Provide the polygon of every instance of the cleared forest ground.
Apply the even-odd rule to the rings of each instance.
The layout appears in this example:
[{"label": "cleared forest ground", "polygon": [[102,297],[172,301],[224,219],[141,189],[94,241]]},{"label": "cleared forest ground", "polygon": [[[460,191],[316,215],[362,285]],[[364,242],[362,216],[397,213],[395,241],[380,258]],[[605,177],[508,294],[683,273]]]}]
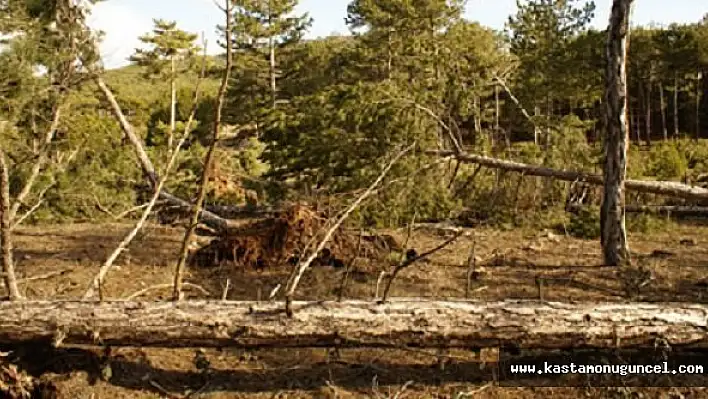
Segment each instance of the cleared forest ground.
[{"label": "cleared forest ground", "polygon": [[[101,375],[101,350],[97,348],[68,347],[49,352],[45,349],[27,348],[17,350],[30,371],[54,382],[61,398],[137,398],[182,397],[236,398],[241,397],[265,398],[394,397],[405,387],[398,397],[460,397],[518,398],[542,396],[575,398],[585,396],[618,397],[704,397],[704,390],[696,388],[517,388],[493,386],[495,352],[448,351],[444,367],[433,352],[413,350],[342,350],[336,359],[326,349],[298,350],[205,350],[196,355],[195,350],[171,349],[113,348],[109,375]],[[544,280],[543,299],[554,301],[624,301],[626,277],[618,275],[616,269],[601,266],[600,246],[596,240],[581,240],[545,231],[516,230],[506,231],[478,228],[472,236],[465,236],[439,252],[401,272],[394,283],[390,295],[438,298],[464,297],[467,284],[467,261],[474,239],[477,264],[485,272],[470,286],[470,298],[481,300],[538,299],[538,278]],[[77,299],[84,293],[99,266],[131,227],[126,224],[72,225],[29,227],[18,230],[15,239],[17,267],[23,293],[30,299]],[[629,235],[634,261],[652,272],[651,278],[635,300],[708,302],[708,226],[674,224],[659,233]],[[148,225],[141,235],[119,259],[103,287],[104,298],[126,298],[142,291],[140,299],[169,300],[172,270],[182,235],[182,230]],[[188,286],[187,298],[220,299],[228,278],[230,300],[253,300],[267,297],[270,291],[287,277],[289,269],[247,270],[226,266],[199,269],[191,267],[185,280],[202,288]],[[335,299],[344,270],[320,265],[307,273],[300,286],[298,299]],[[391,265],[361,261],[352,273],[344,297],[373,298],[380,272]],[[448,238],[445,230],[421,227],[413,232],[410,246],[420,253],[437,246]],[[385,232],[404,242],[405,229]],[[208,372],[202,371],[202,357],[209,362]]]}]

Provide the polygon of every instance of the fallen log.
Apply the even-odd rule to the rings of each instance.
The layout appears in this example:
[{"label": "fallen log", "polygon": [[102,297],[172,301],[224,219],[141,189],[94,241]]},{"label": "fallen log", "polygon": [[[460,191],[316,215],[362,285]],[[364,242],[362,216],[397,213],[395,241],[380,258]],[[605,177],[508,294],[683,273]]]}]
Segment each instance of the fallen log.
[{"label": "fallen log", "polygon": [[[432,150],[424,152],[429,155],[455,158],[461,162],[478,164],[486,167],[524,173],[527,176],[551,177],[560,180],[573,182],[578,181],[598,185],[603,185],[603,176],[569,170],[559,170],[541,166],[521,163],[513,161],[466,153],[457,154],[453,151],[442,151]],[[701,187],[688,185],[676,182],[664,181],[625,180],[625,186],[627,190],[668,196],[693,200],[708,200],[708,189]]]},{"label": "fallen log", "polygon": [[468,348],[501,347],[550,349],[573,348],[632,348],[652,346],[659,342],[678,348],[708,348],[708,305],[669,303],[567,303],[528,301],[479,302],[457,301],[428,301],[415,298],[399,299],[382,304],[370,301],[316,302],[292,302],[293,317],[289,318],[284,314],[284,304],[272,302],[206,301],[153,302],[112,301],[106,302],[76,301],[33,301],[0,303],[0,345],[52,341],[56,344],[96,344],[120,346],[188,347],[238,347],[247,348],[280,347],[464,347]]},{"label": "fallen log", "polygon": [[[702,206],[665,205],[627,205],[625,208],[625,212],[630,213],[639,213],[658,214],[682,216],[708,216],[708,207]],[[586,208],[586,205],[578,204],[569,205],[569,209],[579,209]]]},{"label": "fallen log", "polygon": [[[135,132],[133,127],[127,119],[111,90],[105,83],[100,75],[96,73],[95,80],[97,85],[110,105],[111,111],[115,116],[125,135],[133,146],[144,174],[153,189],[155,188],[160,180],[156,170],[143,146],[142,141]],[[225,232],[228,228],[229,224],[227,220],[213,213],[203,209],[200,214],[200,222],[220,232]],[[163,200],[170,205],[184,209],[191,209],[191,203],[162,190],[158,198]]]}]

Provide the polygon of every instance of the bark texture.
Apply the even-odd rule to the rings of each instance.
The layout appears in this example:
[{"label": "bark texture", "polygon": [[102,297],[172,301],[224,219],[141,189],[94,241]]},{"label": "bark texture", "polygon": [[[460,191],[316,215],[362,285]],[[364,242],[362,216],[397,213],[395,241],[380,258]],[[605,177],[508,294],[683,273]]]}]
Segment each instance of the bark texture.
[{"label": "bark texture", "polygon": [[5,157],[4,151],[0,148],[0,247],[1,257],[0,267],[5,285],[9,293],[9,300],[17,300],[22,298],[18,288],[14,267],[11,222],[10,193],[9,190],[9,172]]},{"label": "bark texture", "polygon": [[[467,153],[458,154],[453,151],[425,151],[426,154],[447,157],[455,157],[461,162],[478,164],[485,167],[523,173],[527,176],[551,177],[560,180],[572,182],[576,181],[599,185],[604,185],[603,176],[571,170],[561,170],[540,166]],[[702,187],[683,184],[678,182],[662,181],[625,180],[625,189],[630,190],[692,200],[708,200],[708,189]]]},{"label": "bark texture", "polygon": [[627,120],[627,91],[626,72],[627,50],[629,42],[629,18],[632,0],[614,0],[607,34],[606,55],[607,60],[605,100],[605,123],[606,127],[604,177],[604,191],[601,209],[601,241],[605,265],[618,266],[628,259],[628,245],[626,235],[624,205],[625,184],[627,160],[627,147],[629,140],[629,128]]},{"label": "bark texture", "polygon": [[708,306],[699,304],[597,303],[576,304],[532,301],[476,302],[430,301],[412,298],[395,300],[382,304],[369,301],[319,302],[292,302],[292,318],[285,317],[282,303],[217,301],[143,302],[118,301],[97,303],[88,301],[58,301],[0,302],[0,344],[51,341],[57,343],[171,347],[322,347],[331,346],[354,347],[456,347],[585,348],[626,348],[667,343],[673,347],[707,348]]}]

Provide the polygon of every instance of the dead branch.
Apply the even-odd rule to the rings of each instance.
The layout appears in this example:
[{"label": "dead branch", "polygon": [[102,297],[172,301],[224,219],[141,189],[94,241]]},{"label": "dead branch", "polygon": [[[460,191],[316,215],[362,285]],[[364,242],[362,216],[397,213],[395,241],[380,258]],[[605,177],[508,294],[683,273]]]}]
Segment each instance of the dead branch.
[{"label": "dead branch", "polygon": [[385,177],[396,162],[415,147],[416,143],[414,143],[397,153],[366,191],[359,196],[341,215],[327,232],[314,251],[312,251],[308,258],[303,262],[298,263],[297,272],[291,284],[286,293],[286,307],[290,311],[289,305],[293,295],[302,276],[312,262],[323,249],[336,230],[344,221],[371,193],[374,189]]},{"label": "dead branch", "polygon": [[470,253],[467,260],[466,288],[465,293],[465,298],[469,298],[471,291],[472,281],[475,277],[477,263],[476,254],[476,235],[474,231],[472,231],[472,245],[470,249]]},{"label": "dead branch", "polygon": [[49,152],[51,147],[51,143],[58,128],[62,114],[62,110],[63,104],[57,103],[53,112],[52,121],[48,130],[45,135],[45,137],[39,152],[37,160],[33,164],[31,171],[21,190],[16,197],[9,213],[10,221],[14,221],[18,211],[23,204],[26,198],[30,193],[39,174],[46,163],[49,156]]},{"label": "dead branch", "polygon": [[[595,185],[604,185],[602,176],[571,170],[559,170],[541,166],[533,165],[468,153],[457,154],[452,151],[446,151],[428,150],[424,154],[446,157],[454,157],[465,163],[472,163],[491,168],[524,173],[528,176],[550,177],[560,180],[572,182],[576,180]],[[708,189],[696,186],[692,186],[670,181],[658,181],[626,180],[625,185],[627,190],[633,190],[639,192],[656,194],[692,200],[708,200]]]},{"label": "dead branch", "polygon": [[[169,283],[159,284],[148,287],[140,290],[126,297],[124,300],[129,301],[133,300],[141,296],[150,291],[161,289],[172,288],[173,284]],[[201,286],[193,283],[185,282],[184,281],[183,286],[186,287],[193,288],[199,291],[203,294],[208,296],[212,294],[207,290]]]},{"label": "dead branch", "polygon": [[534,119],[527,111],[505,82],[505,81],[498,76],[499,75],[494,74],[493,79],[499,83],[512,101],[518,107],[522,114],[534,127],[534,143],[538,145],[538,128]]},{"label": "dead branch", "polygon": [[455,241],[466,232],[460,231],[438,246],[422,254],[415,256],[407,256],[404,262],[397,265],[391,273],[381,299],[378,303],[382,303],[386,302],[392,283],[400,271],[425,258],[443,249]]},{"label": "dead branch", "polygon": [[199,99],[201,94],[201,85],[204,79],[206,72],[206,62],[203,61],[200,77],[196,84],[193,105],[182,135],[177,145],[176,149],[171,155],[163,176],[159,181],[151,198],[141,216],[131,231],[125,237],[100,268],[97,274],[82,299],[86,300],[92,298],[96,290],[100,288],[106,275],[119,255],[123,252],[142,228],[145,222],[148,218],[160,195],[163,187],[167,180],[170,172],[186,140],[191,132],[191,127],[198,108]]},{"label": "dead branch", "polygon": [[44,196],[49,189],[55,185],[55,181],[42,190],[38,195],[38,200],[33,206],[11,225],[10,230],[14,230],[18,227],[33,213],[44,203]]},{"label": "dead branch", "polygon": [[70,272],[70,270],[62,270],[58,271],[55,271],[42,274],[34,276],[25,277],[18,280],[18,283],[26,283],[32,281],[49,279],[55,277],[64,275]]},{"label": "dead branch", "polygon": [[18,288],[14,266],[12,234],[11,227],[11,215],[9,185],[9,171],[5,156],[5,152],[0,147],[0,244],[2,255],[2,269],[3,279],[11,301],[21,300],[22,296]]},{"label": "dead branch", "polygon": [[190,244],[194,239],[196,230],[200,217],[211,171],[211,167],[214,151],[217,144],[221,125],[222,111],[232,68],[232,42],[230,38],[232,27],[232,14],[231,16],[232,5],[230,0],[225,0],[224,3],[226,46],[226,64],[225,69],[218,92],[214,118],[212,129],[212,140],[205,158],[201,178],[200,184],[190,220],[182,242],[179,259],[175,267],[174,278],[173,300],[177,301],[181,299],[181,287],[184,269],[187,261]]}]

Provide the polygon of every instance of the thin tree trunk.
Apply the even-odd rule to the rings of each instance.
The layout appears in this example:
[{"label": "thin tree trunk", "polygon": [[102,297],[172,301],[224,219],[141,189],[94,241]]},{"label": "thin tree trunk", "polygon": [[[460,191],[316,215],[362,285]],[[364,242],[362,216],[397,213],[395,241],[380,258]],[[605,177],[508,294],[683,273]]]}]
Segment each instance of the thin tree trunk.
[{"label": "thin tree trunk", "polygon": [[170,117],[170,124],[167,141],[168,152],[171,153],[172,151],[174,133],[176,126],[176,90],[175,67],[175,59],[174,54],[171,58],[171,67],[170,84],[171,88]]},{"label": "thin tree trunk", "polygon": [[221,122],[222,110],[232,66],[232,43],[230,36],[232,30],[231,15],[231,0],[224,0],[225,5],[223,9],[225,14],[226,56],[226,64],[224,74],[222,78],[218,93],[212,130],[212,140],[205,159],[199,188],[196,201],[193,208],[190,223],[185,234],[183,239],[179,258],[174,271],[174,279],[173,300],[176,301],[180,300],[182,296],[182,285],[183,271],[185,267],[190,244],[194,239],[195,234],[207,189],[212,161],[214,152],[218,139]]},{"label": "thin tree trunk", "polygon": [[660,107],[662,123],[662,129],[664,140],[668,140],[668,130],[667,125],[666,110],[665,95],[662,81],[659,81],[658,88],[659,86],[660,102]]},{"label": "thin tree trunk", "polygon": [[392,32],[390,28],[387,37],[387,51],[386,74],[386,79],[391,79],[392,77],[392,64],[393,60],[392,39]]},{"label": "thin tree trunk", "polygon": [[695,138],[696,140],[700,139],[700,115],[701,93],[700,89],[701,87],[701,83],[702,75],[700,71],[697,76],[696,83],[696,92],[695,109],[696,117],[695,124],[696,128],[695,133]]},{"label": "thin tree trunk", "polygon": [[679,130],[679,108],[678,101],[679,97],[678,92],[679,91],[678,86],[678,74],[675,70],[674,75],[674,80],[673,103],[673,108],[674,134],[674,138],[678,138],[680,133]]},{"label": "thin tree trunk", "polygon": [[607,62],[605,102],[605,113],[607,136],[605,143],[604,192],[601,210],[601,242],[605,264],[615,266],[619,265],[628,259],[629,253],[625,226],[624,199],[628,138],[627,113],[627,90],[626,73],[627,51],[629,43],[629,22],[632,0],[614,0],[608,30],[606,49]]},{"label": "thin tree trunk", "polygon": [[636,112],[635,118],[636,124],[637,144],[641,143],[641,139],[646,137],[646,132],[642,132],[646,126],[646,121],[641,119],[646,113],[646,97],[643,85],[641,81],[638,84],[638,94]]},{"label": "thin tree trunk", "polygon": [[17,283],[14,266],[10,210],[9,173],[9,169],[6,160],[4,151],[0,148],[0,244],[2,255],[2,264],[0,270],[11,301],[22,299]]},{"label": "thin tree trunk", "polygon": [[[475,138],[481,138],[481,132],[482,130],[480,116],[481,116],[480,109],[480,103],[478,95],[474,94],[473,97],[474,119]],[[493,148],[493,141],[492,143],[491,142]]]},{"label": "thin tree trunk", "polygon": [[553,105],[553,101],[548,94],[546,95],[545,114],[545,125],[544,144],[544,148],[546,152],[550,150],[552,140],[551,125],[552,116],[554,115]]},{"label": "thin tree trunk", "polygon": [[652,87],[653,87],[651,79],[648,84],[645,99],[645,117],[646,139],[647,145],[651,146],[652,130],[652,125],[651,121],[652,113],[652,93],[653,95]]},{"label": "thin tree trunk", "polygon": [[[534,122],[534,143],[537,147],[539,144],[539,139],[540,133],[538,128],[536,124]],[[540,108],[538,105],[534,106],[534,117],[537,118],[540,114]]]},{"label": "thin tree trunk", "polygon": [[499,123],[500,119],[500,106],[499,91],[499,87],[496,83],[494,87],[495,105],[495,132],[499,133],[500,125]]},{"label": "thin tree trunk", "polygon": [[276,71],[276,59],[274,38],[271,36],[269,39],[269,74],[270,80],[271,100],[272,106],[275,107],[276,106],[277,94]]},{"label": "thin tree trunk", "polygon": [[631,105],[631,101],[628,101],[627,114],[628,112],[628,140],[632,135],[632,139],[639,144],[640,136],[638,129],[638,123],[636,123],[636,119],[637,119],[636,115],[633,111],[633,109]]}]

